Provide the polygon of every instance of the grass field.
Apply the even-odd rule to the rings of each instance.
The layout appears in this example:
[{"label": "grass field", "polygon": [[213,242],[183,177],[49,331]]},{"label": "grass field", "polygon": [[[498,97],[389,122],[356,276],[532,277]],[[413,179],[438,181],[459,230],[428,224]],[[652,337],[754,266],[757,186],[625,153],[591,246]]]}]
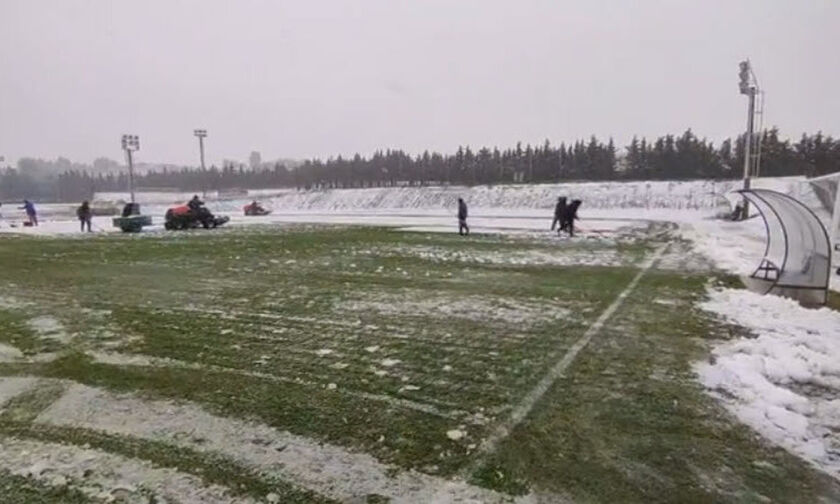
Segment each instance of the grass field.
[{"label": "grass field", "polygon": [[[694,307],[710,282],[734,282],[716,274],[663,226],[580,241],[532,235],[462,237],[357,227],[295,226],[229,229],[201,232],[84,238],[0,238],[0,384],[0,493],[6,502],[97,502],[110,496],[143,503],[170,492],[184,502],[442,501],[467,494],[477,501],[527,499],[550,502],[840,502],[840,485],[737,423],[694,381],[690,363],[707,357],[709,341],[741,334],[741,329],[720,324]],[[86,449],[87,470],[61,478],[22,467],[14,453],[66,449],[63,461]],[[138,483],[113,490],[108,482],[132,472],[155,476],[158,485]],[[107,466],[126,468],[108,480]]]}]

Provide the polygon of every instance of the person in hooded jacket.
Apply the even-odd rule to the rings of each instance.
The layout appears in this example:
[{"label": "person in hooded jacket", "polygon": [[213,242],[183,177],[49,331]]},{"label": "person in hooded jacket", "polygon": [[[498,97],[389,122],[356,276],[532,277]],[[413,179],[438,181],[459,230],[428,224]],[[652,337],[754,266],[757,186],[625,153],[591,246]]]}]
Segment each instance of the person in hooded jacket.
[{"label": "person in hooded jacket", "polygon": [[92,211],[88,201],[84,201],[77,209],[77,216],[80,222],[81,231],[84,232],[86,227],[88,232],[92,232],[91,226],[92,224]]}]

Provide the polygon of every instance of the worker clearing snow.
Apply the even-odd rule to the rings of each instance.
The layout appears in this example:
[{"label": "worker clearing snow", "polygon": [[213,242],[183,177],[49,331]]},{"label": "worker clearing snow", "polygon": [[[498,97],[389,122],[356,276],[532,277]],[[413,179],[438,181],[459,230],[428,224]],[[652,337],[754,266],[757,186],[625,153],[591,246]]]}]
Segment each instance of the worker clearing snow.
[{"label": "worker clearing snow", "polygon": [[34,205],[31,201],[24,199],[23,202],[23,206],[19,207],[19,209],[24,209],[27,216],[28,222],[24,224],[27,226],[38,226],[37,212]]},{"label": "worker clearing snow", "polygon": [[561,219],[561,225],[558,230],[558,234],[564,230],[569,232],[570,237],[574,237],[574,221],[580,219],[577,215],[578,209],[582,203],[582,200],[574,200],[566,207]]},{"label": "worker clearing snow", "polygon": [[[551,227],[552,232],[556,226],[561,225],[562,227],[563,216],[566,211],[567,205],[567,197],[559,197],[555,209],[554,216]],[[559,234],[559,228],[558,231]]]},{"label": "worker clearing snow", "polygon": [[253,202],[243,207],[244,212],[245,216],[260,216],[267,215],[271,212],[263,207],[255,200]]}]

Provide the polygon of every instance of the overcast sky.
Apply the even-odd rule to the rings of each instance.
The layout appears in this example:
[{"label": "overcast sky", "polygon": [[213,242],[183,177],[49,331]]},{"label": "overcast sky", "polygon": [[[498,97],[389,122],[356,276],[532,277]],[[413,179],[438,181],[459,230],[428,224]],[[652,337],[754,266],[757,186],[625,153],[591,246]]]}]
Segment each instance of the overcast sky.
[{"label": "overcast sky", "polygon": [[568,141],[594,134],[625,145],[635,134],[648,137],[691,129],[717,141],[744,130],[746,101],[737,91],[737,64],[750,56],[767,97],[766,123],[778,125],[786,136],[798,137],[803,131],[840,134],[840,0],[601,1],[519,0],[360,0],[354,1],[0,0],[0,154],[13,163],[19,156],[63,157],[88,162],[101,155],[121,160],[120,134],[133,133],[141,137],[140,161],[197,164],[198,150],[193,128],[207,128],[207,163],[220,163],[223,158],[246,160],[250,150],[261,151],[263,159],[368,154],[379,148],[401,148],[412,153],[455,150],[459,144],[511,146],[518,142]]}]

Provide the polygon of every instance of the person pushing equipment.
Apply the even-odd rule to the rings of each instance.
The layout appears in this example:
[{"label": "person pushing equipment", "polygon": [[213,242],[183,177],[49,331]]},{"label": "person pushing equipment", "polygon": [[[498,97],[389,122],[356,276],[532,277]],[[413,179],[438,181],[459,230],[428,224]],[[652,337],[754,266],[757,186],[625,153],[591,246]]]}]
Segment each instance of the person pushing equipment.
[{"label": "person pushing equipment", "polygon": [[583,201],[575,199],[565,209],[564,215],[561,220],[561,225],[558,231],[558,235],[561,231],[565,230],[569,232],[570,237],[574,237],[574,221],[579,219],[577,215],[578,209]]},{"label": "person pushing equipment", "polygon": [[557,225],[562,225],[563,220],[563,216],[566,210],[567,206],[567,197],[559,197],[555,208],[554,217],[552,222],[551,229],[553,231]]}]

